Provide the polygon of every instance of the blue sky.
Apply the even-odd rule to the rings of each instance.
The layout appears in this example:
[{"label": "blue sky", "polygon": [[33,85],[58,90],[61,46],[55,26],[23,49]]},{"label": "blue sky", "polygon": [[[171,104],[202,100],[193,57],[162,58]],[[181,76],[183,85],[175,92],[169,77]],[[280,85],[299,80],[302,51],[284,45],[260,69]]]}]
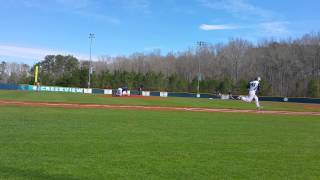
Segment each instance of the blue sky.
[{"label": "blue sky", "polygon": [[258,0],[9,0],[0,0],[0,60],[20,62],[31,64],[40,60],[47,54],[71,54],[81,59],[87,59],[89,55],[89,33],[94,33],[96,38],[93,43],[93,59],[106,55],[114,56],[119,55],[129,55],[135,52],[150,52],[155,49],[161,49],[162,53],[182,51],[194,46],[197,41],[205,41],[210,43],[227,42],[229,38],[238,37],[255,42],[267,38],[273,38],[282,39],[288,37],[298,37],[306,33],[320,31],[320,13],[318,9],[320,5],[320,0],[270,0],[266,1]]}]

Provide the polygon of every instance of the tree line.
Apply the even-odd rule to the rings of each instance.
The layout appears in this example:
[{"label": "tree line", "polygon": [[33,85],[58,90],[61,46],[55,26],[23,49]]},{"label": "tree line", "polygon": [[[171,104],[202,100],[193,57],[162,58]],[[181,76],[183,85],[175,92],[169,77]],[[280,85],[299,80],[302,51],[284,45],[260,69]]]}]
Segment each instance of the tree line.
[{"label": "tree line", "polygon": [[246,86],[248,82],[258,76],[262,77],[262,86],[261,95],[279,96],[320,97],[320,33],[309,33],[299,38],[282,40],[266,40],[258,43],[254,43],[238,38],[231,39],[226,43],[219,43],[215,44],[205,43],[200,43],[196,46],[184,51],[162,55],[160,50],[155,50],[150,53],[135,53],[129,56],[119,56],[115,57],[105,56],[101,56],[98,61],[90,62],[86,60],[80,60],[70,55],[66,56],[60,55],[48,55],[41,61],[30,67],[24,64],[8,63],[2,62],[0,69],[0,82],[15,83],[33,83],[33,74],[35,65],[40,65],[40,81],[43,85],[87,87],[88,83],[88,79],[89,67],[93,67],[93,72],[91,76],[91,87],[98,88],[115,88],[123,86],[127,86],[131,89],[136,89],[142,85],[145,90],[187,92],[197,92],[198,80],[201,93],[214,93],[218,92],[225,93],[231,92],[235,94],[241,94],[246,93]]}]

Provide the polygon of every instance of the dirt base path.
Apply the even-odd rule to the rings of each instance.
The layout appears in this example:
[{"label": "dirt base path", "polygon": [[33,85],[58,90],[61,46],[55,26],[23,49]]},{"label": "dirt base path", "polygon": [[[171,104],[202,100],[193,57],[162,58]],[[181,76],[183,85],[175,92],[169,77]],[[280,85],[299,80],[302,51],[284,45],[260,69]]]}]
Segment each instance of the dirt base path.
[{"label": "dirt base path", "polygon": [[145,106],[123,105],[112,105],[90,104],[83,104],[61,103],[41,102],[19,101],[0,100],[0,106],[18,106],[41,107],[53,107],[68,108],[72,108],[101,109],[120,109],[139,110],[143,110],[166,111],[170,111],[203,112],[213,112],[236,113],[243,113],[266,114],[289,115],[307,115],[320,116],[320,112],[303,112],[283,111],[279,111],[251,110],[229,109],[220,109],[204,108],[172,107],[150,106]]}]

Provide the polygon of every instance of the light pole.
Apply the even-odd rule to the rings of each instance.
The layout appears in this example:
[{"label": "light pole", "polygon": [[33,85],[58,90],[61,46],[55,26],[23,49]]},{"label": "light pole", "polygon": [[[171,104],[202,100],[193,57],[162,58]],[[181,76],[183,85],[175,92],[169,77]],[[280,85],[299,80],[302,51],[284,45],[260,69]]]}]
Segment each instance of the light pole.
[{"label": "light pole", "polygon": [[91,58],[92,46],[92,42],[95,37],[95,34],[91,33],[89,34],[90,44],[90,58],[89,63],[88,78],[88,88],[90,88],[91,82],[91,78],[92,70],[91,63],[92,59]]},{"label": "light pole", "polygon": [[200,52],[200,56],[198,58],[198,72],[197,81],[198,79],[197,86],[197,97],[200,97],[200,78],[201,74],[200,61],[202,50],[203,47],[206,46],[207,43],[202,41],[198,41],[197,43],[199,52]]}]

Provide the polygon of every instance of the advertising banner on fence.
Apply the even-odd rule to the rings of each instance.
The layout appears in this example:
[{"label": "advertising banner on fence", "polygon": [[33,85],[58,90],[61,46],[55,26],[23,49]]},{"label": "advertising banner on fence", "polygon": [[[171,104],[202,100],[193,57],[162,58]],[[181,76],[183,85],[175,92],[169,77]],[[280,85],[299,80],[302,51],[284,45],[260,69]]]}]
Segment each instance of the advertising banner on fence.
[{"label": "advertising banner on fence", "polygon": [[168,97],[168,92],[160,92],[160,97]]},{"label": "advertising banner on fence", "polygon": [[112,89],[104,89],[104,94],[112,95]]},{"label": "advertising banner on fence", "polygon": [[83,92],[86,94],[92,94],[92,89],[83,89]]},{"label": "advertising banner on fence", "polygon": [[142,96],[150,96],[150,91],[142,91]]},{"label": "advertising banner on fence", "polygon": [[83,88],[77,88],[65,87],[61,87],[45,86],[34,86],[30,85],[29,88],[29,90],[36,91],[40,91],[57,92],[61,92],[78,93],[84,93],[84,92]]}]

